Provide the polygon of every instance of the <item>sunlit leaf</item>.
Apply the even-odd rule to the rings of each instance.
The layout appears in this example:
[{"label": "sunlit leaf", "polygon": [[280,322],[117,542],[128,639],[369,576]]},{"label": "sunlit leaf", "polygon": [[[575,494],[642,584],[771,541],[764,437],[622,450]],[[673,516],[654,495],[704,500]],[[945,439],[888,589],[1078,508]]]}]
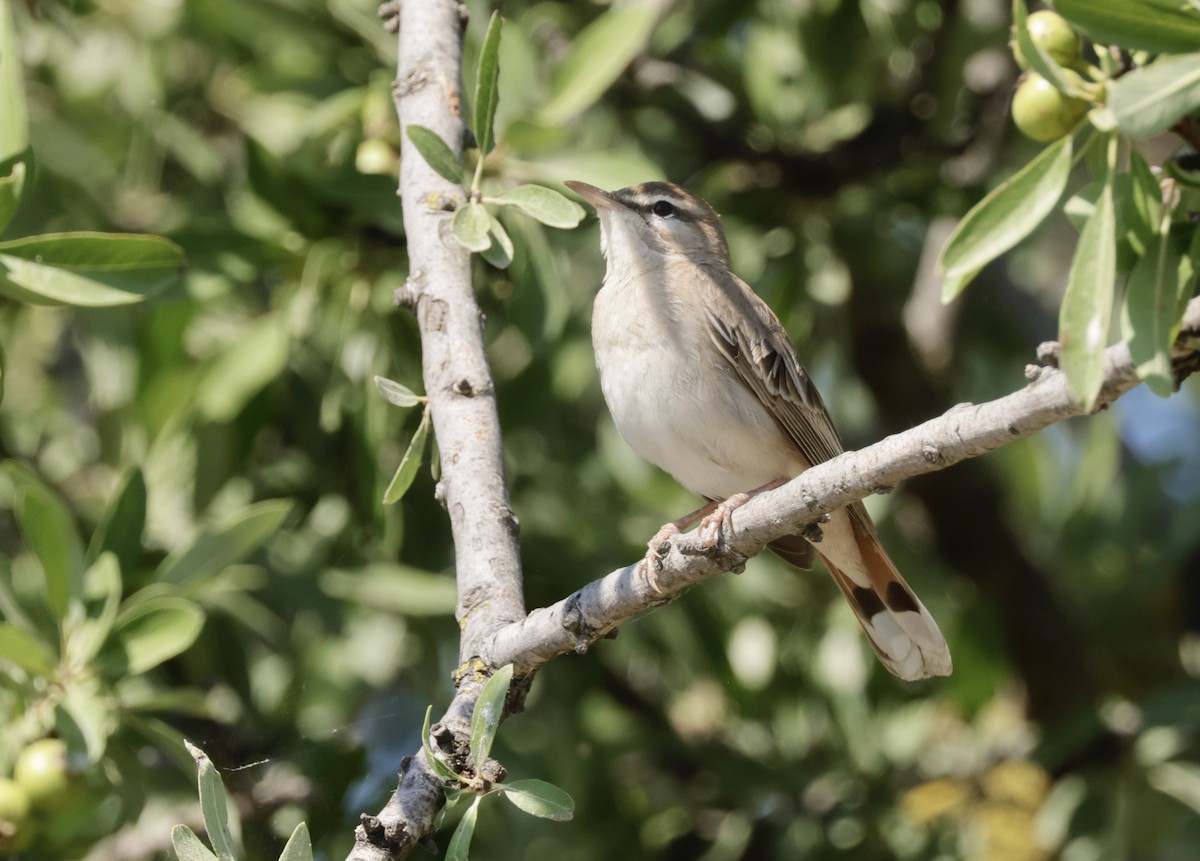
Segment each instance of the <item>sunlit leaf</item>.
[{"label": "sunlit leaf", "polygon": [[1117,45],[1130,50],[1140,50],[1155,53],[1185,53],[1200,50],[1200,12],[1195,5],[1174,0],[1055,0],[1054,9],[1091,39],[1104,45]]},{"label": "sunlit leaf", "polygon": [[406,408],[414,406],[422,402],[424,398],[416,394],[412,390],[400,383],[378,375],[372,378],[381,395],[390,403],[399,407]]},{"label": "sunlit leaf", "polygon": [[461,783],[461,777],[449,768],[434,751],[430,739],[431,720],[432,706],[428,706],[426,712],[422,732],[422,742],[424,755],[431,770],[444,781],[452,783]]},{"label": "sunlit leaf", "polygon": [[225,787],[218,771],[207,755],[199,748],[187,742],[187,747],[196,762],[198,775],[197,781],[202,815],[207,835],[220,861],[234,861],[236,855],[232,838],[228,826],[228,805]]},{"label": "sunlit leaf", "polygon": [[[21,161],[15,161],[5,176],[0,176],[0,234],[2,234],[9,224],[18,207],[23,189],[26,172],[25,162]],[[4,167],[0,163],[0,168]]]},{"label": "sunlit leaf", "polygon": [[492,243],[489,235],[490,223],[487,211],[482,204],[476,201],[470,201],[457,209],[452,219],[451,225],[452,231],[462,246],[475,253],[485,251]]},{"label": "sunlit leaf", "polygon": [[82,577],[84,570],[84,551],[71,514],[61,500],[29,469],[9,460],[2,467],[17,488],[16,516],[27,544],[42,566],[44,577],[44,590],[47,606],[58,619],[65,618],[70,600],[81,600]]},{"label": "sunlit leaf", "polygon": [[245,507],[229,515],[216,525],[204,530],[191,545],[167,558],[157,570],[156,580],[186,589],[204,581],[233,564],[242,561],[278,530],[293,509],[293,503],[286,500],[265,500]]},{"label": "sunlit leaf", "polygon": [[167,595],[154,595],[138,601],[130,600],[117,616],[113,628],[112,643],[101,656],[100,662],[130,674],[142,673],[183,652],[195,642],[205,622],[205,612],[194,603],[183,598]]},{"label": "sunlit leaf", "polygon": [[574,801],[568,793],[553,784],[537,779],[526,779],[504,784],[499,788],[510,802],[525,812],[538,817],[558,821],[567,821],[573,818]]},{"label": "sunlit leaf", "polygon": [[1139,376],[1153,392],[1163,397],[1169,396],[1174,388],[1170,351],[1180,290],[1179,268],[1181,255],[1167,232],[1163,234],[1134,267],[1128,280],[1122,310],[1122,329]]},{"label": "sunlit leaf", "polygon": [[477,769],[482,767],[489,755],[497,731],[502,719],[505,702],[513,675],[513,666],[509,664],[497,670],[488,678],[475,704],[472,715],[470,738],[470,750]]},{"label": "sunlit leaf", "polygon": [[196,388],[196,410],[201,417],[209,421],[221,423],[230,421],[238,415],[250,400],[264,388],[279,377],[286,367],[291,341],[286,321],[282,313],[271,313],[251,322],[232,343],[209,363]]},{"label": "sunlit leaf", "polygon": [[1067,135],[1045,149],[1022,169],[994,189],[961,220],[944,247],[939,260],[939,268],[943,275],[942,300],[948,301],[956,296],[984,266],[1028,236],[1053,210],[1065,189],[1073,158],[1073,135]]},{"label": "sunlit leaf", "polygon": [[490,19],[487,31],[481,48],[474,103],[474,131],[479,147],[481,157],[490,152],[495,144],[494,127],[494,118],[498,102],[499,51],[502,20],[499,11],[494,11]]},{"label": "sunlit leaf", "polygon": [[12,13],[6,0],[0,0],[0,163],[4,163],[14,156],[24,152],[28,145],[28,122],[21,67],[20,41],[16,33]]},{"label": "sunlit leaf", "polygon": [[482,797],[476,797],[459,822],[448,844],[445,855],[445,861],[468,861],[469,846],[473,836],[477,820],[478,810]]},{"label": "sunlit leaf", "polygon": [[484,259],[491,265],[499,269],[506,269],[512,262],[514,254],[514,248],[513,243],[507,231],[497,218],[489,212],[489,235],[490,243],[489,248],[481,253]]},{"label": "sunlit leaf", "polygon": [[537,121],[550,126],[563,124],[591,107],[644,48],[654,27],[658,12],[652,4],[630,4],[610,7],[576,37],[556,78],[552,95],[541,111]]},{"label": "sunlit leaf", "polygon": [[325,593],[340,600],[352,601],[375,610],[410,616],[439,616],[453,612],[456,603],[457,591],[453,578],[442,574],[424,571],[400,565],[382,563],[349,570],[329,570],[320,576],[320,586]]},{"label": "sunlit leaf", "polygon": [[423,461],[430,424],[430,412],[426,409],[410,443],[394,475],[385,491],[382,504],[388,505],[393,504],[403,497],[413,482]]},{"label": "sunlit leaf", "polygon": [[184,262],[183,249],[167,239],[146,235],[90,233],[80,232],[36,236],[0,243],[0,294],[16,300],[37,304],[62,304],[99,307],[139,302],[178,281]]},{"label": "sunlit leaf", "polygon": [[313,856],[309,832],[306,823],[302,822],[297,825],[280,856],[278,861],[312,861]]},{"label": "sunlit leaf", "polygon": [[1124,134],[1137,138],[1146,138],[1170,128],[1180,119],[1189,115],[1200,108],[1200,53],[1161,57],[1149,65],[1134,70],[1118,79],[1110,86],[1108,104],[1116,119],[1118,129]]},{"label": "sunlit leaf", "polygon": [[117,618],[119,605],[122,594],[122,580],[119,562],[113,553],[106,551],[100,555],[84,575],[84,588],[88,600],[86,616],[78,623],[78,627],[69,631],[67,648],[71,661],[76,665],[88,664],[99,652],[111,634]]},{"label": "sunlit leaf", "polygon": [[31,634],[6,622],[0,622],[0,664],[7,662],[23,669],[34,676],[48,677],[52,674],[57,663],[57,659],[51,648]]},{"label": "sunlit leaf", "polygon": [[1086,410],[1090,410],[1094,405],[1103,381],[1104,367],[1103,360],[1108,337],[1116,274],[1116,242],[1112,179],[1110,174],[1096,203],[1095,210],[1083,228],[1071,265],[1060,315],[1060,338],[1063,348],[1062,365],[1072,394]]},{"label": "sunlit leaf", "polygon": [[554,190],[540,185],[525,184],[506,191],[494,198],[495,203],[511,205],[550,227],[561,228],[575,228],[586,215],[584,208]]},{"label": "sunlit leaf", "polygon": [[172,846],[179,861],[218,861],[217,857],[205,846],[197,835],[187,825],[177,824],[172,829],[171,834]]},{"label": "sunlit leaf", "polygon": [[143,532],[145,528],[147,493],[144,477],[140,468],[135,466],[127,475],[115,497],[107,508],[93,535],[87,551],[86,559],[89,565],[96,560],[102,552],[107,551],[114,553],[121,569],[131,570],[141,557]]},{"label": "sunlit leaf", "polygon": [[459,185],[463,183],[463,168],[458,157],[438,134],[429,128],[416,124],[408,124],[405,130],[410,141],[433,170],[449,181]]}]

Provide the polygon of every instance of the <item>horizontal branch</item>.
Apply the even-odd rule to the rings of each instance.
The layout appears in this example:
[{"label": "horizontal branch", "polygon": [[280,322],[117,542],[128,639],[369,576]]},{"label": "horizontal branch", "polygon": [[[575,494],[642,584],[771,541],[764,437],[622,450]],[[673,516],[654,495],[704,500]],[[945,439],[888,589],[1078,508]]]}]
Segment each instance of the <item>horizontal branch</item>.
[{"label": "horizontal branch", "polygon": [[[903,480],[945,468],[996,449],[1060,421],[1087,414],[1069,393],[1065,374],[1054,367],[1029,366],[1030,383],[1017,392],[983,404],[960,404],[941,416],[855,452],[848,452],[810,469],[778,489],[758,495],[732,513],[732,528],[721,549],[709,547],[693,533],[673,537],[655,577],[657,589],[651,585],[640,562],[615,570],[549,607],[536,609],[521,620],[499,629],[486,640],[480,658],[494,668],[513,662],[518,675],[527,674],[555,656],[569,652],[582,652],[621,624],[674,599],[689,586],[734,569],[778,537],[797,533],[823,516],[871,494],[893,488]],[[1140,383],[1126,343],[1110,346],[1105,354],[1105,380],[1098,402],[1100,409]],[[1200,365],[1200,296],[1188,304],[1173,359],[1181,380]]]}]

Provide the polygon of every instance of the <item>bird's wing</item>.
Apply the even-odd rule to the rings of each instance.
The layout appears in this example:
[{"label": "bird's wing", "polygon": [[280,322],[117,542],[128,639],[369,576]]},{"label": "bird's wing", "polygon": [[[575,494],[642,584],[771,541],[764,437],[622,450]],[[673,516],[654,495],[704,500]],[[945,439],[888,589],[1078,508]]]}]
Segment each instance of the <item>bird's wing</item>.
[{"label": "bird's wing", "polygon": [[706,268],[704,273],[712,281],[714,300],[706,305],[708,329],[711,339],[745,384],[768,410],[808,462],[814,465],[828,460],[843,452],[843,446],[823,401],[799,359],[781,323],[764,301],[736,276],[726,270]]}]

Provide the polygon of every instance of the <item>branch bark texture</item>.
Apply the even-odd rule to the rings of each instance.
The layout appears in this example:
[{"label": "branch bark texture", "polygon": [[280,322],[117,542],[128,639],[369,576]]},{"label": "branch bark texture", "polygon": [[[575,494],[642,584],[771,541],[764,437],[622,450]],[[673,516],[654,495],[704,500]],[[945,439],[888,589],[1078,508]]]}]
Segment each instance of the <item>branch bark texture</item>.
[{"label": "branch bark texture", "polygon": [[[493,632],[525,616],[515,517],[507,493],[493,380],[484,353],[482,317],[473,293],[471,255],[450,236],[448,214],[435,201],[462,201],[463,189],[438,175],[408,141],[406,130],[413,123],[433,130],[460,156],[465,129],[461,114],[461,49],[465,10],[456,0],[408,0],[399,5],[399,61],[394,97],[403,135],[400,188],[409,261],[409,279],[396,298],[415,311],[422,339],[423,378],[443,467],[437,495],[449,514],[453,536],[458,600],[455,614],[461,627],[460,660],[469,670],[458,673],[456,696],[438,724],[453,738],[467,738],[472,710],[488,668],[473,659]],[[378,816],[363,816],[349,861],[378,861],[404,857],[434,830],[435,818],[445,801],[441,784],[419,749],[405,764],[398,787]]]}]

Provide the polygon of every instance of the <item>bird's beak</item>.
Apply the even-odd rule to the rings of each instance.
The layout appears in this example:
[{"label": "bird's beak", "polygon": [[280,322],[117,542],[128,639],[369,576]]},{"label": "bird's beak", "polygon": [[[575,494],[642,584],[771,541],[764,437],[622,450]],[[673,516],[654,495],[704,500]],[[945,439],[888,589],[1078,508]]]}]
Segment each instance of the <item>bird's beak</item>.
[{"label": "bird's beak", "polygon": [[622,205],[612,198],[609,193],[597,187],[584,182],[568,180],[564,184],[597,209],[618,210]]}]

